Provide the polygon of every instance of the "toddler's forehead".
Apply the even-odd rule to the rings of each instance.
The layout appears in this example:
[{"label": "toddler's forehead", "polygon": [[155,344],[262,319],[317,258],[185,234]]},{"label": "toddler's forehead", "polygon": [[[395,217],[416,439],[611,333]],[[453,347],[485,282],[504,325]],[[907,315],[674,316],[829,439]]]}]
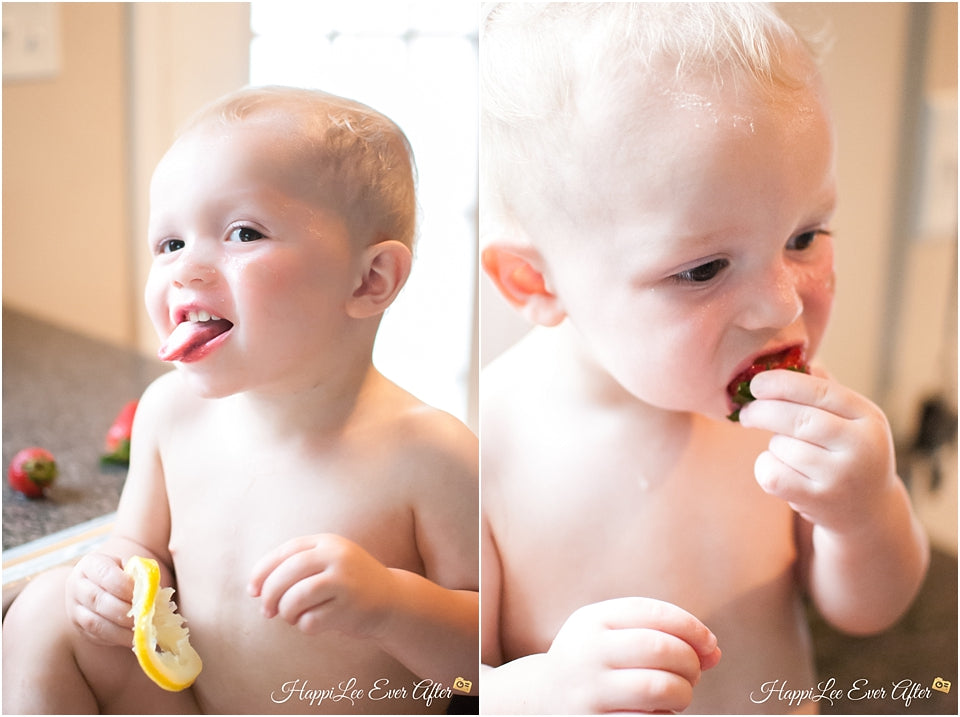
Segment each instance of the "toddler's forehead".
[{"label": "toddler's forehead", "polygon": [[151,195],[160,198],[179,191],[181,184],[192,177],[226,191],[240,186],[269,188],[271,193],[320,204],[328,183],[305,147],[305,141],[284,124],[258,121],[209,119],[190,127],[177,138],[155,168],[151,183]]},{"label": "toddler's forehead", "polygon": [[[601,227],[616,223],[625,212],[631,214],[643,206],[658,205],[669,200],[662,187],[676,185],[675,178],[689,176],[692,183],[701,181],[706,173],[714,173],[720,157],[736,161],[735,147],[754,153],[749,147],[788,147],[796,136],[821,137],[829,144],[832,133],[828,108],[820,91],[814,86],[772,91],[715,84],[711,78],[701,78],[661,85],[651,84],[618,97],[585,113],[571,138],[569,153],[545,178],[544,189],[533,199],[533,224],[550,229],[542,234],[558,238],[584,236],[584,232],[597,233]],[[812,127],[823,128],[812,135],[806,132]]]},{"label": "toddler's forehead", "polygon": [[192,155],[195,161],[204,161],[204,153],[215,152],[239,158],[246,156],[255,157],[268,170],[285,173],[301,173],[315,170],[310,149],[313,143],[298,123],[282,117],[250,117],[241,119],[211,118],[191,127],[181,134],[171,148],[170,153],[174,153],[181,144],[187,155]]},{"label": "toddler's forehead", "polygon": [[258,147],[264,144],[273,145],[278,156],[285,157],[293,154],[295,150],[303,147],[304,137],[298,123],[281,116],[253,116],[240,119],[213,117],[207,118],[188,128],[178,138],[176,143],[185,142],[215,142],[225,145]]}]

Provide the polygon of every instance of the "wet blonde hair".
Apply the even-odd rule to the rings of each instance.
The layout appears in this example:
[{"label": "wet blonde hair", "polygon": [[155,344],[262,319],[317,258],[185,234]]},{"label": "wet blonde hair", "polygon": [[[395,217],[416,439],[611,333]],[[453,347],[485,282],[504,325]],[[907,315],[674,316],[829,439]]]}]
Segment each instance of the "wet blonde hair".
[{"label": "wet blonde hair", "polygon": [[[622,97],[654,109],[667,92],[681,90],[683,81],[692,77],[708,78],[718,87],[747,85],[766,93],[808,87],[816,73],[817,50],[812,42],[802,38],[767,5],[760,3],[543,3],[509,2],[486,4],[481,30],[481,129],[482,165],[481,190],[489,224],[524,223],[525,203],[547,202],[546,213],[576,211],[578,187],[564,186],[560,178],[576,154],[576,144],[587,145],[592,138],[583,134],[583,116],[612,115],[623,103]],[[798,46],[811,61],[805,65],[787,59]]]},{"label": "wet blonde hair", "polygon": [[364,104],[318,90],[276,86],[243,88],[210,103],[193,116],[180,131],[181,136],[198,126],[213,122],[229,124],[263,120],[278,122],[278,131],[285,141],[293,142],[296,153],[315,168],[318,194],[321,200],[341,212],[355,234],[365,236],[367,241],[397,240],[412,248],[415,242],[417,217],[416,192],[416,164],[411,146],[403,131],[389,118]]}]

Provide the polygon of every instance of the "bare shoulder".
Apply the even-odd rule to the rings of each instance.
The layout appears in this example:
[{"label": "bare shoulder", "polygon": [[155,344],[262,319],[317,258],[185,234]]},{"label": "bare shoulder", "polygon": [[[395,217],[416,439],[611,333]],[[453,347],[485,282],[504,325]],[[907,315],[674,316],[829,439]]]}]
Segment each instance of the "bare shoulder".
[{"label": "bare shoulder", "polygon": [[452,482],[461,487],[466,483],[476,483],[478,474],[478,438],[463,422],[452,415],[427,404],[403,389],[387,381],[382,389],[381,406],[376,423],[376,439],[379,445],[390,453],[395,466],[413,479],[445,484],[444,490],[456,489]]},{"label": "bare shoulder", "polygon": [[427,577],[446,588],[476,590],[478,585],[479,481],[478,437],[464,424],[454,416],[430,406],[391,383],[381,398],[388,409],[384,412],[372,439],[384,454],[390,480],[394,487],[400,486],[409,501],[414,520],[416,545]]},{"label": "bare shoulder", "polygon": [[156,379],[149,385],[140,398],[136,415],[138,423],[149,423],[159,429],[164,423],[196,414],[203,400],[190,390],[178,371],[172,370]]}]

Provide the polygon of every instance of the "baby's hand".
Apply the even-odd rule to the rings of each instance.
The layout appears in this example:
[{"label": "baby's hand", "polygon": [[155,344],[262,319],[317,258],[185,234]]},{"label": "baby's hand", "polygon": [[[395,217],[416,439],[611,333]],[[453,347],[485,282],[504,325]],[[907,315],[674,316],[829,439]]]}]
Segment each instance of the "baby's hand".
[{"label": "baby's hand", "polygon": [[81,558],[68,577],[66,585],[66,606],[68,615],[72,623],[91,640],[101,645],[132,647],[134,618],[128,614],[132,607],[133,579],[123,571],[120,559],[103,553],[91,553]]},{"label": "baby's hand", "polygon": [[546,699],[554,701],[552,712],[593,713],[620,711],[680,711],[688,706],[702,671],[713,667],[719,662],[720,654],[716,637],[699,620],[675,605],[651,599],[630,597],[614,599],[584,606],[573,613],[560,629],[545,657],[544,685],[552,692]]},{"label": "baby's hand", "polygon": [[779,370],[761,373],[752,380],[750,390],[757,399],[742,409],[739,421],[744,425],[774,432],[767,449],[755,463],[756,480],[765,491],[786,501],[808,521],[834,531],[856,530],[876,518],[875,506],[880,506],[896,483],[893,443],[888,423],[882,411],[866,398],[826,377]]},{"label": "baby's hand", "polygon": [[254,568],[248,588],[249,594],[262,599],[261,612],[267,618],[278,616],[305,633],[312,634],[333,630],[360,637],[375,637],[388,620],[392,606],[391,597],[394,593],[392,572],[355,543],[336,535],[321,534],[292,539],[264,556]]}]

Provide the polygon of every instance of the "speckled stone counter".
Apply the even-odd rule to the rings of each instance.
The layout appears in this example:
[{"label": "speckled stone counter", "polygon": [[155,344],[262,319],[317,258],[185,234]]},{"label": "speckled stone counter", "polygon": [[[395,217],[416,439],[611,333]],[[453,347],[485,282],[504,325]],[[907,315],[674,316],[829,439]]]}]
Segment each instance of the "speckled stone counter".
[{"label": "speckled stone counter", "polygon": [[[60,328],[4,307],[2,314],[3,389],[3,435],[2,544],[4,550],[115,511],[126,474],[126,468],[100,465],[105,433],[126,401],[137,398],[152,380],[170,369],[166,364]],[[43,499],[31,500],[12,490],[7,484],[6,469],[17,451],[28,446],[41,446],[54,453],[61,474]]]}]

